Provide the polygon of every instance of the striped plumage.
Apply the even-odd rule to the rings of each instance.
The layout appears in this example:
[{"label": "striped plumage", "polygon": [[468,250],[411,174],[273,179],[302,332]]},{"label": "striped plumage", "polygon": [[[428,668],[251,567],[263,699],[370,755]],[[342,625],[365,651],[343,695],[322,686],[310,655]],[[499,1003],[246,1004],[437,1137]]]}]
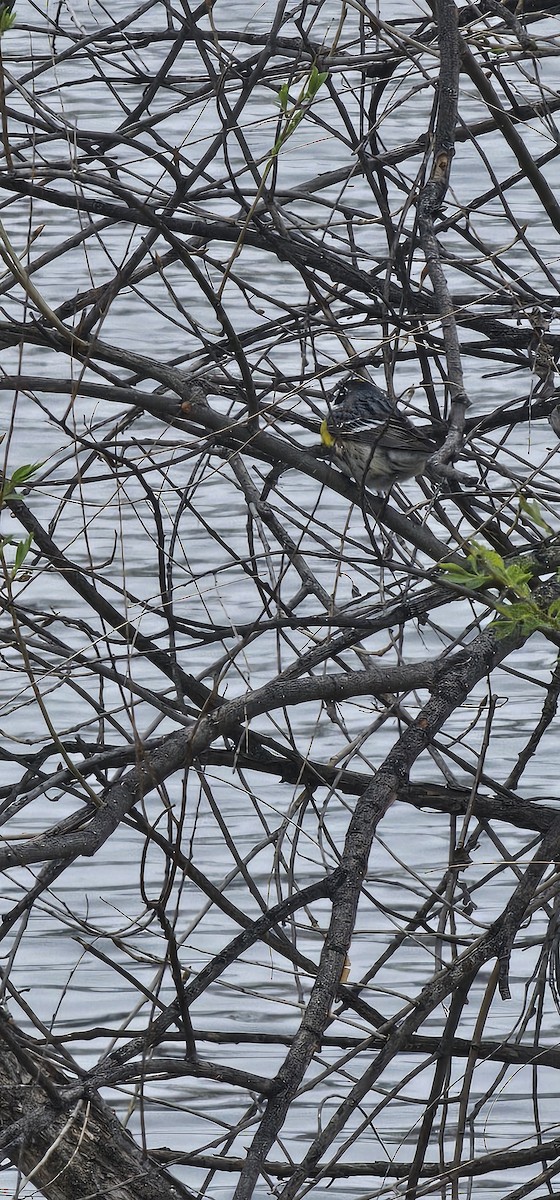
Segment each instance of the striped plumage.
[{"label": "striped plumage", "polygon": [[357,377],[341,385],[334,394],[334,406],[321,426],[321,439],[341,460],[340,465],[359,482],[379,492],[386,492],[397,482],[422,473],[428,460],[444,442],[446,429],[443,424],[417,427],[399,410],[389,396],[374,384]]}]

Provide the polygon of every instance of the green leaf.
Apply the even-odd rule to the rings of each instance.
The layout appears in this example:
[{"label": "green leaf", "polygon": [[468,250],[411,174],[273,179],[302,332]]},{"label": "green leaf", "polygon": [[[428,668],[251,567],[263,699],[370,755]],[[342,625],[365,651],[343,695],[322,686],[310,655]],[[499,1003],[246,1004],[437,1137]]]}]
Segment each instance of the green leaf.
[{"label": "green leaf", "polygon": [[506,587],[510,590],[514,591],[517,595],[529,599],[531,594],[528,583],[532,576],[531,569],[520,564],[512,564],[504,571],[504,582]]},{"label": "green leaf", "polygon": [[33,540],[33,535],[31,532],[26,538],[21,540],[17,545],[14,563],[14,567],[12,573],[12,577],[16,575],[28,554]]},{"label": "green leaf", "polygon": [[499,620],[491,624],[497,635],[502,636],[520,631],[524,637],[529,637],[532,633],[540,631],[544,632],[551,631],[557,632],[560,627],[560,599],[552,602],[546,611],[538,606],[534,601],[521,601],[510,603],[496,603],[495,607],[500,614]]},{"label": "green leaf", "polygon": [[9,8],[5,7],[0,10],[0,37],[14,26],[16,19],[16,14]]},{"label": "green leaf", "polygon": [[477,590],[485,587],[491,582],[492,576],[486,572],[477,572],[473,566],[465,565],[465,567],[456,564],[441,562],[439,565],[441,570],[446,572],[451,583],[469,590]]},{"label": "green leaf", "polygon": [[320,72],[316,66],[313,66],[308,81],[306,91],[306,98],[313,99],[316,94],[328,77],[328,71],[324,72]]},{"label": "green leaf", "polygon": [[321,72],[314,66],[302,87],[297,100],[292,104],[290,116],[290,105],[289,86],[288,82],[283,83],[278,91],[276,99],[286,119],[286,125],[280,132],[270,152],[270,158],[276,158],[288,138],[292,135],[305,115],[306,110],[305,103],[312,101],[320,88],[328,77],[328,72]]},{"label": "green leaf", "polygon": [[12,490],[26,482],[43,464],[43,462],[36,462],[34,463],[20,466],[14,470],[9,480]]},{"label": "green leaf", "polygon": [[520,632],[523,637],[528,637],[533,633],[547,628],[549,625],[536,608],[532,610],[527,606],[514,604],[510,606],[496,606],[501,615],[499,620],[492,622],[491,626],[498,636],[506,636]]},{"label": "green leaf", "polygon": [[17,487],[28,481],[32,476],[43,464],[42,462],[37,462],[32,464],[26,464],[16,468],[10,477],[4,476],[0,490],[0,505],[15,492]]},{"label": "green leaf", "polygon": [[530,501],[522,495],[519,498],[519,506],[521,510],[526,513],[535,524],[549,534],[553,533],[552,528],[543,516],[540,506],[536,501]]},{"label": "green leaf", "polygon": [[304,109],[300,109],[295,112],[288,125],[283,140],[286,140],[295,130],[305,115]]},{"label": "green leaf", "polygon": [[286,81],[280,88],[278,92],[277,100],[284,114],[288,113],[287,112],[289,100],[289,85]]},{"label": "green leaf", "polygon": [[507,565],[499,553],[479,543],[473,542],[469,544],[470,553],[465,562],[459,565],[443,563],[440,564],[441,569],[447,572],[450,582],[471,590],[475,590],[486,587],[496,588],[502,592],[511,592],[520,599],[529,602],[531,601],[531,591],[529,585],[533,575],[532,563],[526,562],[513,562]]},{"label": "green leaf", "polygon": [[474,542],[475,548],[473,552],[475,559],[481,561],[489,572],[498,579],[504,575],[506,568],[504,560],[498,552]]}]

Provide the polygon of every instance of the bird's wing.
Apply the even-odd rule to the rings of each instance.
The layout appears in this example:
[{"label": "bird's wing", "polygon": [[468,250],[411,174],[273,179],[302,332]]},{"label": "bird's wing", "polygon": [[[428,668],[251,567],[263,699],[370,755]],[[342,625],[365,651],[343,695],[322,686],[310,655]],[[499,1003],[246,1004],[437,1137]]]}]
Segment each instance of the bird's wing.
[{"label": "bird's wing", "polygon": [[343,414],[337,414],[329,428],[333,435],[346,437],[373,448],[382,440],[384,449],[408,450],[421,452],[429,450],[433,451],[436,447],[436,439],[416,427],[403,415],[395,412],[384,420],[374,421],[358,417],[345,418]]}]

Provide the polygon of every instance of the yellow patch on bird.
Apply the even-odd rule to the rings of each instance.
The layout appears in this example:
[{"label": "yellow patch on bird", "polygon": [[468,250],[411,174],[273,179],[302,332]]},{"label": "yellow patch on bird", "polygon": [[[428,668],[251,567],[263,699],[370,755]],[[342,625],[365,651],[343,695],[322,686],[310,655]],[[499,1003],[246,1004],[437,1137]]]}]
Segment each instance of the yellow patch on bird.
[{"label": "yellow patch on bird", "polygon": [[335,443],[335,439],[332,435],[328,429],[327,424],[327,420],[323,418],[320,428],[320,434],[322,443],[328,447],[332,447]]}]

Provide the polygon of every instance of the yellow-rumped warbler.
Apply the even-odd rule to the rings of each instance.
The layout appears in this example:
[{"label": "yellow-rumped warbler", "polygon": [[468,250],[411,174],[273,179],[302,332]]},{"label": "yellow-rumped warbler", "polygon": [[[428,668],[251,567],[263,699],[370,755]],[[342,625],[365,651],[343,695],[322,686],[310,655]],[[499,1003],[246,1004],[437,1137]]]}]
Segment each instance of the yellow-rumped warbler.
[{"label": "yellow-rumped warbler", "polygon": [[359,482],[379,492],[388,491],[395,483],[422,473],[428,460],[444,442],[447,430],[443,422],[417,427],[397,409],[396,405],[376,384],[354,377],[342,384],[334,394],[334,407],[321,425],[321,440],[328,447],[332,448],[341,461],[340,465]]}]

